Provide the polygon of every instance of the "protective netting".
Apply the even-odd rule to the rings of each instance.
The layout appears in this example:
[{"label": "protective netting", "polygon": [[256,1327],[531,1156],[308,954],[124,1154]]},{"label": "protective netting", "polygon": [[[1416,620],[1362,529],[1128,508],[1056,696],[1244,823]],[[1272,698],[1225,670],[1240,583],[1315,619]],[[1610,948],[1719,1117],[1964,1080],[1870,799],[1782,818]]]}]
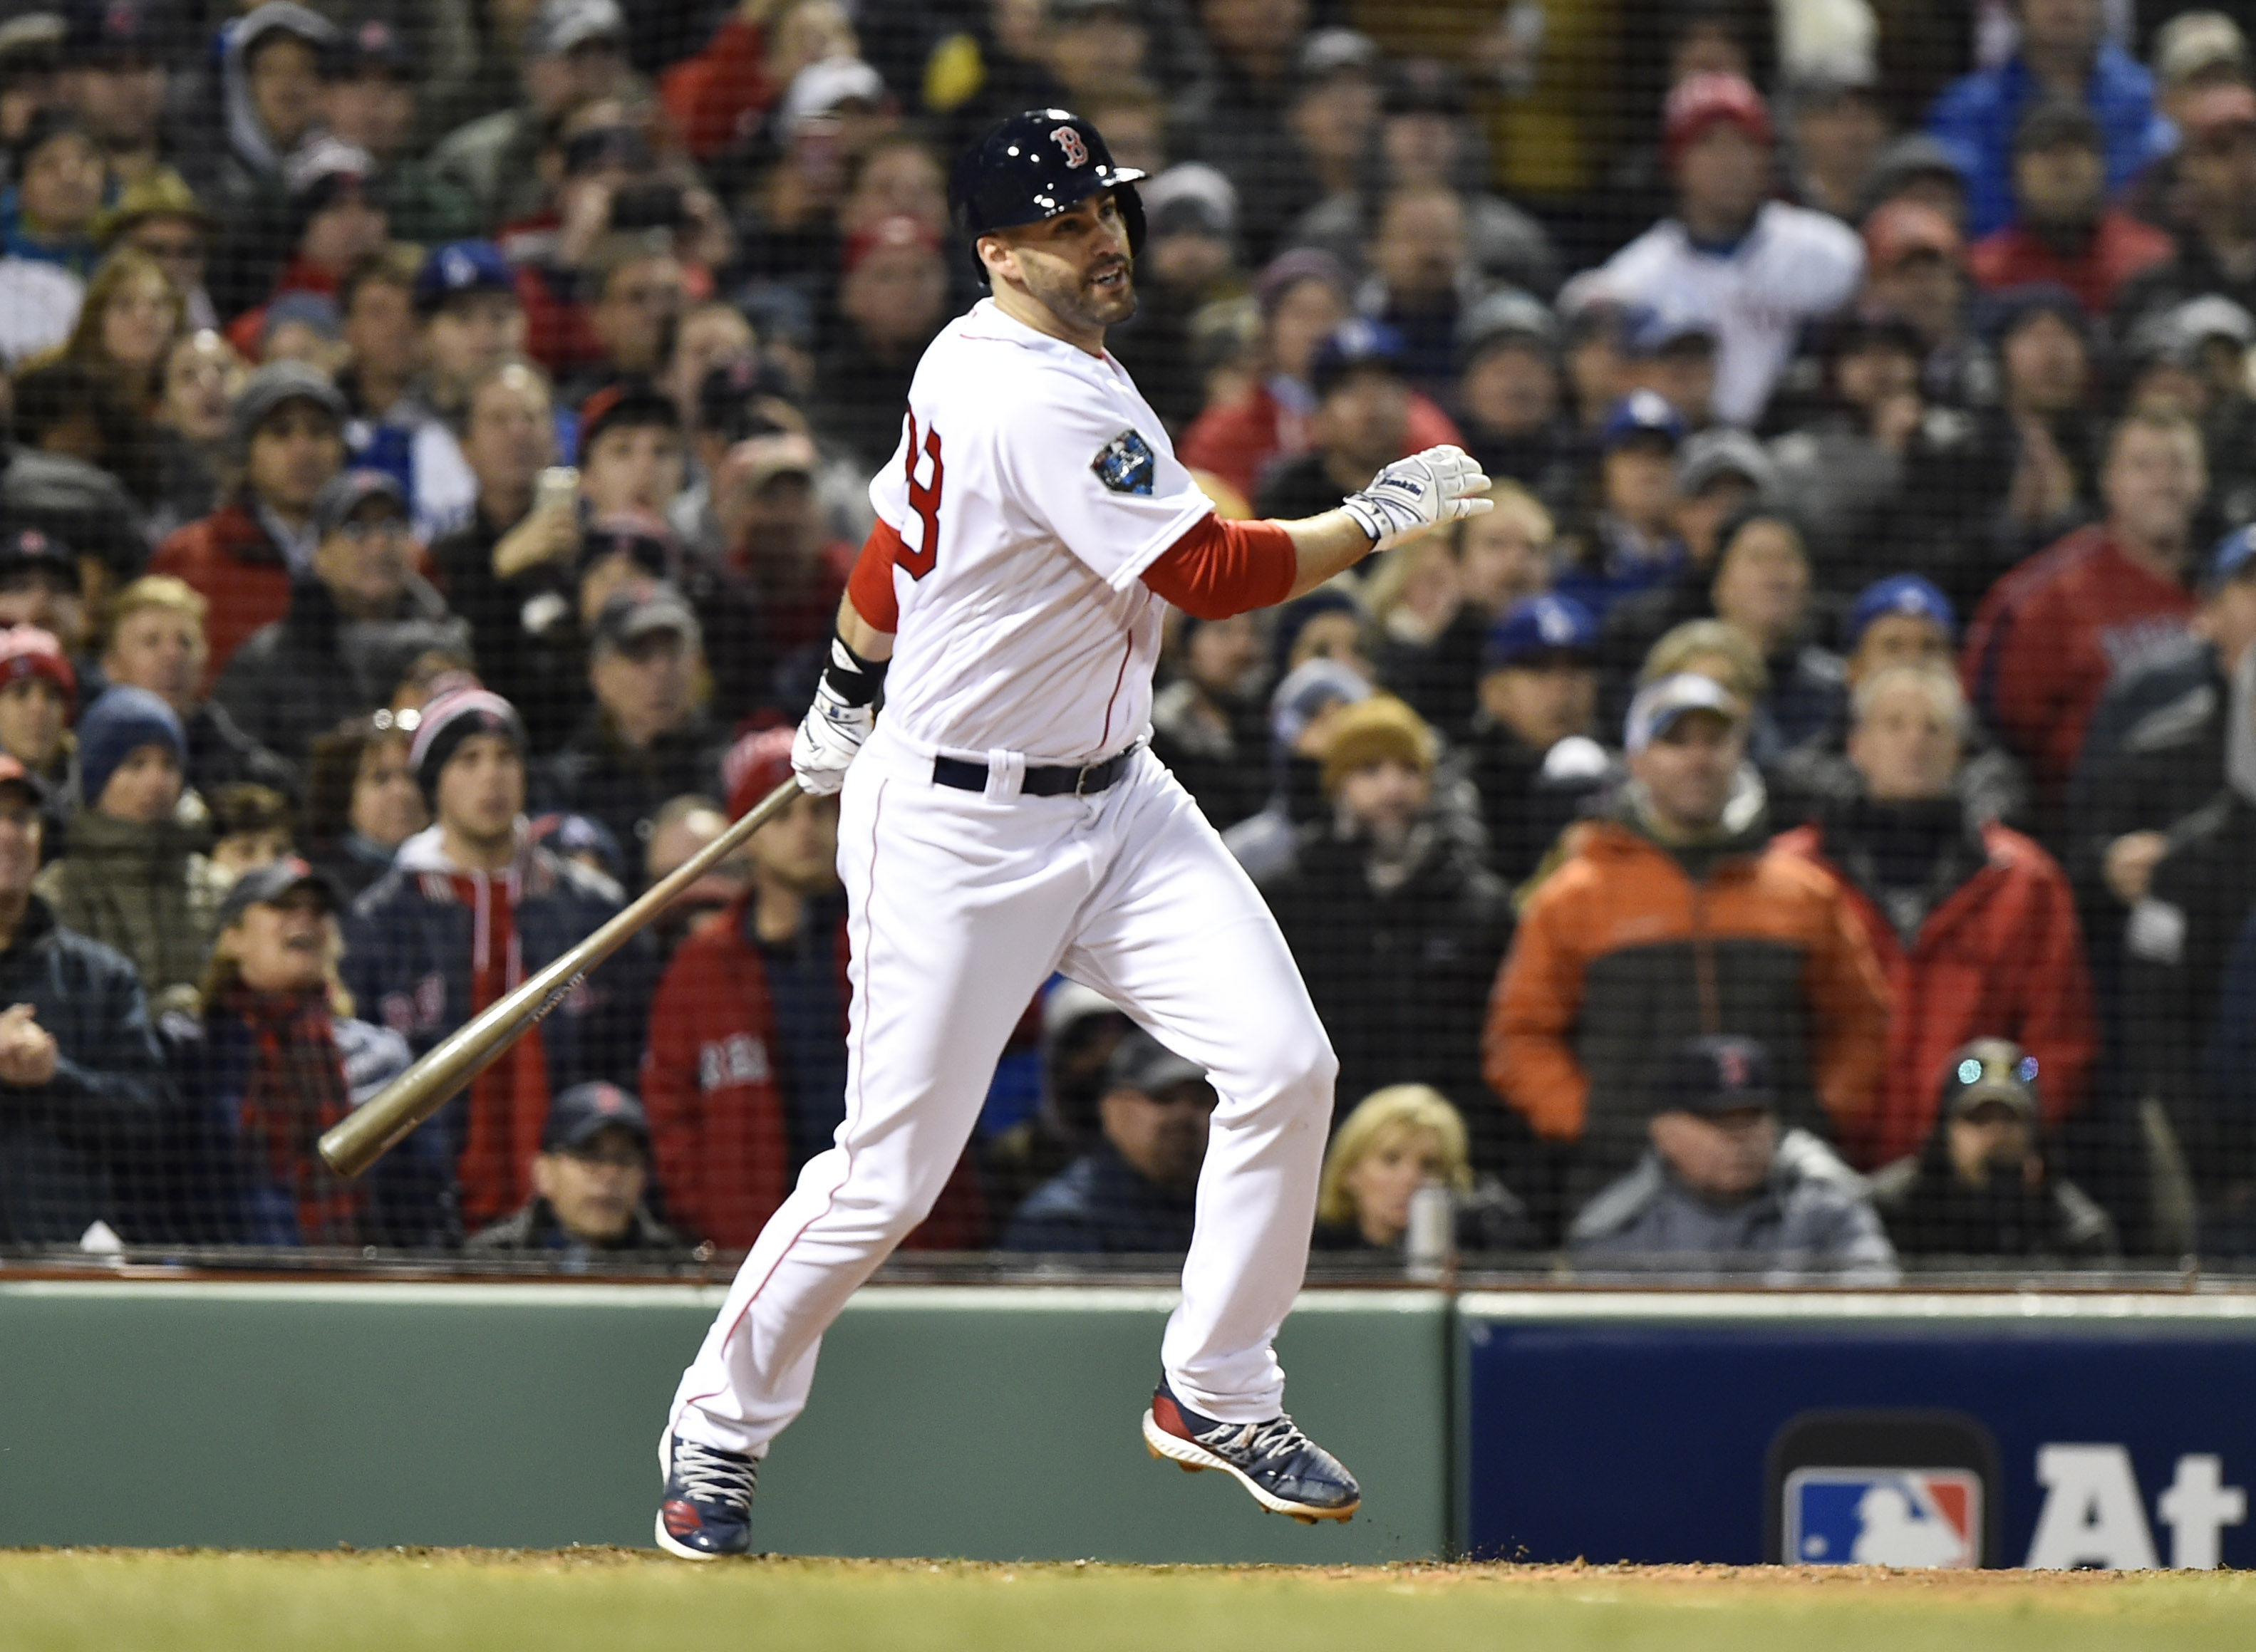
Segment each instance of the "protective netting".
[{"label": "protective netting", "polygon": [[[1396,550],[1284,608],[1202,623],[1172,613],[1151,739],[1272,904],[1342,1063],[1316,1229],[1318,1267],[1667,1269],[1885,1281],[1901,1269],[2232,1265],[2256,1244],[2256,89],[2233,18],[2096,0],[942,0],[381,1],[367,7],[10,0],[0,25],[0,347],[11,428],[0,506],[0,1244],[18,1254],[547,1267],[718,1265],[747,1247],[843,1115],[850,951],[832,802],[797,801],[364,1179],[341,1181],[314,1154],[320,1132],[781,784],[924,344],[983,289],[947,197],[952,158],[1002,115],[1068,106],[1146,178],[1137,313],[1109,341],[1224,517],[1316,516],[1404,453],[1456,441],[1496,480],[1491,514]],[[1088,988],[1060,980],[1024,1009],[962,1161],[910,1250],[1103,1269],[1183,1249],[1213,1092]]]}]

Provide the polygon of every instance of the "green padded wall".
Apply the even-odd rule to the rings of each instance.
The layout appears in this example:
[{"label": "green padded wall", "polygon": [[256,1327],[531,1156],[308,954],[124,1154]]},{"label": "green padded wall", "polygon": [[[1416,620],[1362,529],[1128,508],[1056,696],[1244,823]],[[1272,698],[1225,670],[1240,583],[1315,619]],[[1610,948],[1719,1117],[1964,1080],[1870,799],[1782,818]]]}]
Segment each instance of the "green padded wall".
[{"label": "green padded wall", "polygon": [[[659,1479],[656,1445],[676,1379],[718,1304],[719,1291],[696,1287],[575,1284],[329,1285],[40,1282],[0,1284],[0,1544],[296,1546],[647,1544]],[[1158,1561],[1363,1561],[1436,1556],[1446,1549],[1452,1502],[1449,1301],[1440,1291],[1309,1291],[1280,1339],[1295,1416],[1363,1478],[1366,1511],[1349,1526],[1307,1528],[1262,1513],[1234,1485],[1153,1462],[1137,1433],[1173,1292],[1139,1288],[899,1288],[864,1290],[826,1340],[813,1404],[767,1461],[756,1527],[763,1547],[783,1552]]]}]

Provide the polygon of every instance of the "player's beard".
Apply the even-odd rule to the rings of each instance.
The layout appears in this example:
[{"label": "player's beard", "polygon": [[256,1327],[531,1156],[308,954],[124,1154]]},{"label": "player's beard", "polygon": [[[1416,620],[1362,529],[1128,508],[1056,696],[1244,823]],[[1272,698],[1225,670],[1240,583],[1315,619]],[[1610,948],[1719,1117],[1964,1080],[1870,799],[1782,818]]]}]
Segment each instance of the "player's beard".
[{"label": "player's beard", "polygon": [[[1030,293],[1072,328],[1102,330],[1127,321],[1136,312],[1137,303],[1131,261],[1106,259],[1085,271],[1052,276],[1047,269],[1021,265]],[[1117,287],[1099,286],[1099,279],[1117,269],[1121,273]]]}]

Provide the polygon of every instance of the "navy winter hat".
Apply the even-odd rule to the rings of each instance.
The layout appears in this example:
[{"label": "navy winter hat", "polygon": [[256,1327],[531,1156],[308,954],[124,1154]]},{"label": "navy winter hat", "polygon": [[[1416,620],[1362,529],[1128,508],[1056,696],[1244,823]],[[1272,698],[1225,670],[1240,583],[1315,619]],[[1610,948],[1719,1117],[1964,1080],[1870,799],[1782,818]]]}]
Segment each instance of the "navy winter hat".
[{"label": "navy winter hat", "polygon": [[479,685],[469,684],[441,695],[424,708],[411,749],[410,763],[427,805],[434,808],[438,780],[448,762],[464,741],[477,734],[497,734],[509,740],[521,756],[527,751],[527,736],[520,716],[508,700]]},{"label": "navy winter hat", "polygon": [[132,752],[148,744],[165,747],[184,770],[187,759],[184,728],[172,706],[153,692],[127,685],[109,687],[90,705],[80,721],[77,729],[81,794],[84,805],[95,807],[113,775]]},{"label": "navy winter hat", "polygon": [[1564,656],[1595,663],[1599,640],[1598,622],[1585,606],[1570,596],[1547,594],[1522,600],[1493,625],[1484,642],[1483,664],[1488,671],[1510,666],[1533,657]]}]

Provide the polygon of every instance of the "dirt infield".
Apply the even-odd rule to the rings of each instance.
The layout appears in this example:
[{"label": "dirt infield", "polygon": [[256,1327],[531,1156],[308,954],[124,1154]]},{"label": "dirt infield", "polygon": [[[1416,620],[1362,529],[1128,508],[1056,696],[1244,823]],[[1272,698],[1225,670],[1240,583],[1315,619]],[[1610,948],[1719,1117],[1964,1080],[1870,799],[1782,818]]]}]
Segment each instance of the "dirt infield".
[{"label": "dirt infield", "polygon": [[261,1652],[270,1648],[620,1648],[637,1646],[944,1649],[1164,1648],[1168,1652],[1243,1652],[1251,1648],[1510,1648],[1707,1652],[1899,1652],[1908,1644],[2013,1652],[2245,1648],[2256,1641],[2256,1580],[2238,1574],[1920,1573],[1879,1569],[1435,1565],[1374,1568],[1171,1567],[769,1558],[695,1567],[634,1550],[585,1549],[555,1552],[418,1550],[300,1553],[45,1550],[0,1553],[0,1648],[33,1652],[93,1648]]}]

